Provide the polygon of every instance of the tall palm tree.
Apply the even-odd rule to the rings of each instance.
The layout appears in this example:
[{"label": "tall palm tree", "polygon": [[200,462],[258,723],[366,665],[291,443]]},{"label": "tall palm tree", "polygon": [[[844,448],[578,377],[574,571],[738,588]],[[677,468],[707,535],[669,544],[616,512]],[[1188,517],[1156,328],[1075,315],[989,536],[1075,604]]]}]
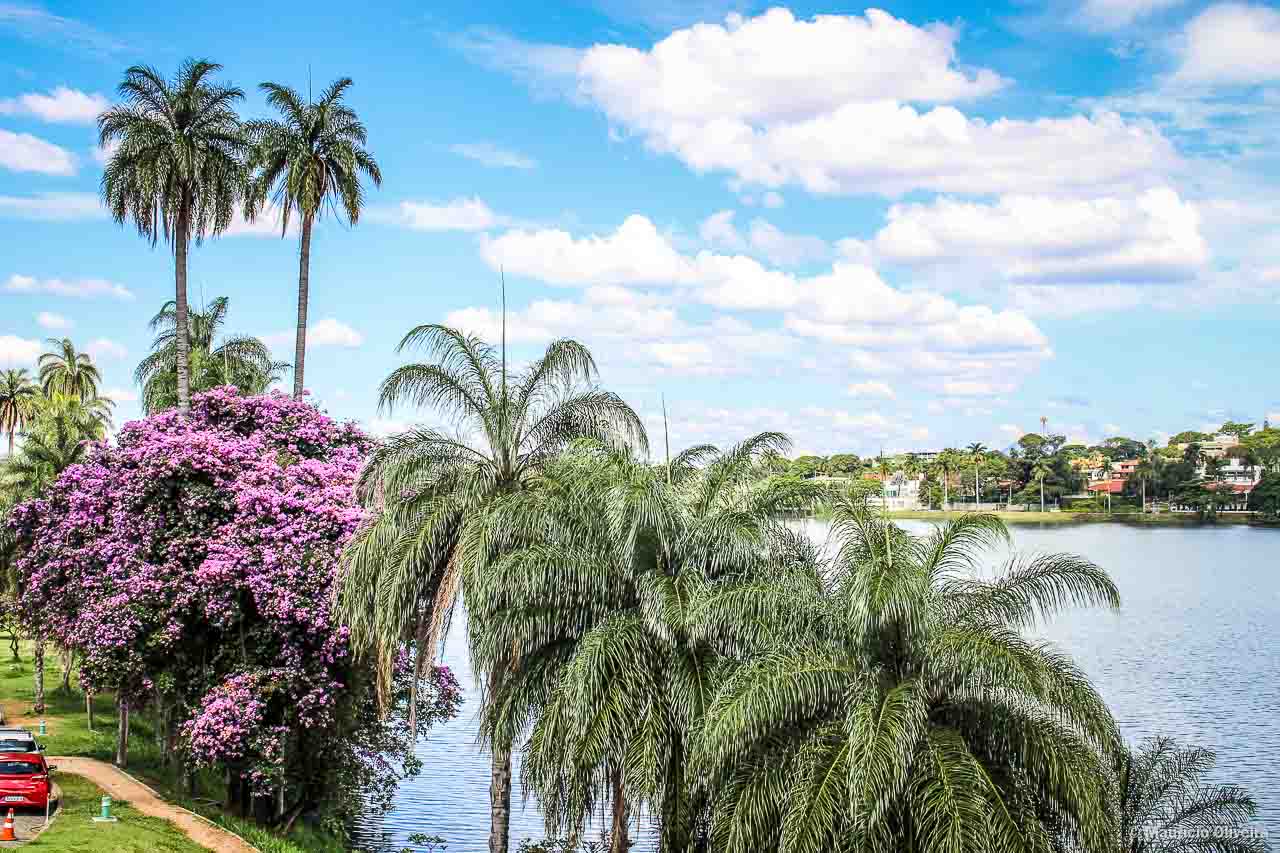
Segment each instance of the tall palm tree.
[{"label": "tall palm tree", "polygon": [[212,83],[211,78],[222,66],[205,60],[187,60],[182,64],[173,80],[166,80],[160,72],[150,66],[131,66],[117,90],[122,101],[98,116],[100,144],[116,146],[105,167],[100,187],[104,201],[116,223],[132,220],[139,233],[153,245],[161,238],[174,249],[175,287],[177,403],[184,416],[190,406],[187,276],[189,242],[222,233],[231,223],[245,184],[246,137],[233,105],[244,97],[241,89]]},{"label": "tall palm tree", "polygon": [[1045,478],[1053,475],[1054,471],[1049,459],[1045,456],[1033,462],[1031,473],[1032,477],[1039,482],[1040,500],[1040,511],[1045,513],[1044,482]]},{"label": "tall palm tree", "polygon": [[967,449],[974,467],[975,481],[975,506],[980,504],[979,481],[979,468],[987,451],[986,446],[980,442],[974,442],[969,445]]},{"label": "tall palm tree", "polygon": [[958,465],[959,460],[957,451],[951,448],[946,448],[937,456],[936,465],[941,469],[943,476],[943,482],[944,496],[943,507],[944,511],[950,509],[949,502],[949,475]]},{"label": "tall palm tree", "polygon": [[14,453],[15,435],[26,427],[35,413],[35,403],[41,391],[40,386],[32,381],[26,369],[8,369],[0,373],[0,432],[8,432],[8,454],[11,458]]},{"label": "tall palm tree", "polygon": [[1109,458],[1105,458],[1101,467],[1104,481],[1107,485],[1105,493],[1108,514],[1111,510],[1111,497],[1110,484],[1111,476],[1115,469],[1115,465],[1113,460]]},{"label": "tall palm tree", "polygon": [[53,348],[40,356],[37,363],[39,381],[46,396],[58,393],[84,401],[98,397],[98,387],[102,380],[101,374],[89,354],[77,351],[70,338],[50,338],[47,343]]},{"label": "tall palm tree", "polygon": [[[283,375],[289,365],[275,360],[266,344],[252,336],[218,337],[226,321],[229,304],[228,297],[217,297],[204,310],[188,310],[189,386],[192,393],[230,384],[246,395],[262,394]],[[144,412],[149,414],[175,407],[177,403],[177,314],[175,300],[167,301],[151,320],[149,326],[156,334],[150,352],[135,369],[135,381],[142,386],[142,403]]]},{"label": "tall palm tree", "polygon": [[381,186],[381,172],[376,162],[365,148],[367,131],[354,112],[343,101],[343,95],[352,84],[351,78],[340,78],[329,85],[318,102],[304,102],[294,89],[271,82],[260,84],[269,104],[279,112],[282,120],[250,121],[246,126],[252,145],[250,165],[252,172],[245,204],[249,217],[257,216],[270,195],[280,211],[282,235],[287,232],[291,215],[296,214],[301,222],[297,319],[294,365],[294,396],[299,399],[303,394],[307,319],[309,296],[309,265],[313,224],[324,212],[327,204],[353,226],[358,221],[364,198],[361,175],[367,176],[376,186]]},{"label": "tall palm tree", "polygon": [[[359,495],[373,516],[348,546],[338,604],[338,617],[350,626],[355,647],[376,657],[385,682],[404,643],[416,646],[419,669],[433,656],[463,583],[465,565],[480,565],[481,555],[467,551],[494,500],[531,487],[544,466],[573,441],[584,438],[648,449],[643,426],[635,412],[616,395],[597,388],[595,363],[586,347],[572,340],[553,341],[542,356],[514,374],[508,370],[505,348],[497,350],[478,338],[437,324],[413,328],[400,342],[399,350],[425,348],[431,360],[397,367],[381,384],[380,406],[390,412],[396,405],[433,406],[459,427],[457,436],[420,425],[381,444],[371,456],[359,483]],[[494,738],[492,752],[490,851],[507,851],[511,792],[511,742]],[[506,663],[500,660],[487,663],[487,696],[499,696]],[[470,630],[485,629],[478,620],[467,620]]]},{"label": "tall palm tree", "polygon": [[1006,529],[994,516],[969,514],[916,539],[850,500],[833,507],[833,559],[812,570],[819,584],[791,583],[767,596],[728,589],[714,594],[706,607],[710,623],[735,624],[741,663],[724,669],[724,681],[699,730],[695,766],[716,795],[712,849],[726,853],[855,850],[870,853],[986,853],[996,851],[1104,850],[1113,829],[1107,770],[1120,747],[1119,732],[1104,702],[1075,663],[1048,644],[1029,639],[1024,632],[1065,607],[1120,604],[1116,586],[1101,568],[1074,556],[1014,557],[994,579],[978,579],[982,550],[1007,539]]},{"label": "tall palm tree", "polygon": [[1264,837],[1250,826],[1257,806],[1245,790],[1234,786],[1206,784],[1202,779],[1213,770],[1216,758],[1212,751],[1198,748],[1181,748],[1171,739],[1158,737],[1146,740],[1138,751],[1126,750],[1122,757],[1118,780],[1119,804],[1119,852],[1124,853],[1172,853],[1176,851],[1201,850],[1219,853],[1260,853],[1270,849]]},{"label": "tall palm tree", "polygon": [[565,488],[558,482],[539,503],[545,511],[531,513],[526,547],[509,550],[467,604],[483,611],[494,630],[483,638],[478,658],[509,655],[525,662],[525,682],[502,706],[504,720],[533,720],[524,780],[543,805],[549,834],[579,835],[599,802],[614,798],[613,851],[626,850],[624,815],[633,807],[656,815],[661,823],[661,850],[690,851],[696,845],[708,801],[690,764],[692,739],[715,688],[729,634],[705,635],[701,602],[709,590],[773,582],[786,554],[813,547],[780,520],[785,513],[811,505],[824,490],[812,481],[758,477],[768,460],[789,446],[783,436],[766,432],[723,452],[708,446],[687,450],[666,465],[647,466],[625,457],[608,460],[606,475],[579,474]]}]

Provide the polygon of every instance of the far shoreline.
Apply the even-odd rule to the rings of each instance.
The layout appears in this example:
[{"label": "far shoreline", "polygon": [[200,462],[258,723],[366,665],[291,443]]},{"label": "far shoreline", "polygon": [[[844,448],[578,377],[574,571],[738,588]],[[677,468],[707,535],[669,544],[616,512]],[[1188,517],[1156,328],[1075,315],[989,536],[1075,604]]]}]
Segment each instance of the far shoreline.
[{"label": "far shoreline", "polygon": [[[1110,523],[1158,527],[1208,527],[1226,525],[1240,525],[1258,527],[1280,527],[1279,523],[1260,520],[1252,513],[1221,514],[1213,518],[1201,518],[1194,514],[1172,513],[1122,513],[1011,511],[989,511],[1008,525],[1040,524],[1045,525],[1066,525],[1097,523]],[[964,510],[892,510],[888,514],[891,519],[899,520],[947,521],[960,518],[969,512]]]}]

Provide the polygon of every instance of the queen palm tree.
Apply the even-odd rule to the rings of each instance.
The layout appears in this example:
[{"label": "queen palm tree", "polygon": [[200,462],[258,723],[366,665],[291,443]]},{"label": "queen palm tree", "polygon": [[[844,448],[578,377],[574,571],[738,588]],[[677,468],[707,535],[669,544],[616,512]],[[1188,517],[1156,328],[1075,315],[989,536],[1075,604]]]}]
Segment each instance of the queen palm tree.
[{"label": "queen palm tree", "polygon": [[1034,462],[1032,466],[1031,473],[1032,477],[1039,482],[1040,500],[1040,511],[1045,513],[1044,482],[1045,478],[1053,475],[1054,471],[1052,466],[1048,458],[1042,457]]},{"label": "queen palm tree", "polygon": [[[399,350],[425,348],[431,360],[397,367],[381,384],[380,405],[386,412],[398,405],[432,406],[458,426],[457,435],[421,425],[383,442],[371,455],[357,490],[372,517],[348,546],[338,604],[338,617],[351,627],[353,644],[364,654],[374,655],[385,683],[405,642],[416,647],[418,671],[434,654],[464,580],[465,566],[483,566],[482,555],[471,550],[492,502],[530,487],[546,464],[573,441],[584,438],[648,449],[643,426],[634,411],[616,395],[595,387],[596,368],[588,349],[573,340],[554,341],[540,358],[515,373],[508,370],[505,347],[497,350],[478,338],[437,324],[413,328],[400,342]],[[490,851],[500,853],[507,851],[511,786],[511,742],[494,738],[492,752]],[[488,698],[499,696],[507,663],[500,659],[485,664]],[[467,620],[470,630],[485,630],[480,620]]]},{"label": "queen palm tree", "polygon": [[917,539],[849,500],[833,507],[835,558],[810,572],[819,583],[791,583],[766,595],[728,589],[711,594],[708,622],[733,625],[740,663],[723,668],[724,682],[698,731],[695,766],[715,796],[712,849],[726,853],[855,850],[865,853],[986,853],[996,851],[1106,850],[1113,830],[1108,769],[1120,745],[1118,730],[1102,699],[1078,667],[1050,645],[1029,639],[1024,632],[1063,607],[1119,604],[1118,591],[1104,570],[1069,554],[1012,559],[996,579],[977,579],[982,549],[1006,541],[1006,529],[994,516],[969,514]]},{"label": "queen palm tree", "polygon": [[269,104],[281,114],[281,121],[269,120],[250,121],[246,126],[252,145],[250,164],[252,171],[245,205],[250,218],[257,216],[270,195],[281,214],[282,237],[287,231],[291,215],[296,214],[300,222],[300,241],[297,322],[294,364],[294,398],[300,398],[303,394],[307,319],[309,296],[309,265],[313,224],[324,213],[327,204],[353,226],[358,221],[364,198],[360,175],[366,176],[377,186],[381,186],[381,170],[366,149],[366,130],[353,110],[343,103],[343,95],[352,84],[351,78],[340,78],[329,85],[318,102],[304,102],[297,92],[286,86],[269,82],[260,84]]},{"label": "queen palm tree", "polygon": [[221,233],[230,225],[245,184],[246,139],[234,104],[244,97],[240,88],[215,84],[210,79],[222,67],[207,60],[185,60],[171,82],[150,66],[130,66],[117,90],[122,100],[98,117],[100,145],[116,145],[102,176],[101,191],[106,206],[116,223],[132,220],[138,231],[153,246],[161,238],[174,249],[175,285],[177,404],[183,416],[189,411],[190,395],[187,280],[188,244]]},{"label": "queen palm tree", "polygon": [[75,396],[54,391],[50,397],[41,398],[18,453],[9,459],[3,469],[2,482],[21,499],[36,497],[55,481],[64,470],[82,459],[90,442],[100,440],[105,436],[109,420],[103,404],[108,402],[98,398],[85,402]]},{"label": "queen palm tree", "polygon": [[782,514],[812,505],[824,489],[811,481],[758,476],[788,446],[784,436],[765,432],[723,452],[711,447],[692,448],[665,465],[649,466],[615,454],[594,472],[578,470],[547,490],[528,495],[539,504],[525,525],[501,524],[529,531],[524,548],[511,548],[468,598],[468,612],[484,612],[491,632],[484,636],[476,657],[506,656],[523,661],[524,678],[513,678],[499,717],[508,723],[533,720],[524,774],[526,786],[538,794],[552,835],[579,836],[598,803],[613,797],[613,851],[626,851],[625,816],[633,807],[659,817],[662,850],[692,851],[709,801],[690,765],[692,737],[717,685],[714,673],[724,664],[716,644],[731,645],[728,634],[705,635],[700,603],[710,589],[774,582],[787,554],[813,547],[781,522]]},{"label": "queen palm tree", "polygon": [[950,509],[949,502],[949,474],[958,467],[959,460],[957,451],[951,448],[946,448],[937,456],[936,465],[941,469],[943,476],[943,482],[944,496],[943,507],[944,511]]},{"label": "queen palm tree", "polygon": [[[266,344],[256,337],[239,335],[219,338],[219,334],[226,321],[229,304],[228,297],[217,297],[204,310],[188,310],[189,386],[192,393],[230,384],[246,395],[262,394],[283,375],[289,365],[275,360]],[[149,414],[175,407],[177,403],[177,314],[175,300],[166,302],[148,324],[155,334],[150,353],[135,369],[135,381],[142,386],[142,403],[144,412]]]},{"label": "queen palm tree", "polygon": [[102,380],[100,372],[89,354],[77,351],[70,338],[51,338],[47,340],[53,350],[43,353],[38,360],[38,376],[43,392],[48,396],[58,393],[84,401],[92,400],[98,396],[98,387]]},{"label": "queen palm tree", "polygon": [[1250,823],[1256,813],[1256,804],[1246,791],[1236,786],[1207,784],[1202,779],[1213,770],[1216,758],[1211,750],[1196,748],[1181,748],[1169,738],[1159,737],[1146,740],[1138,751],[1126,750],[1121,759],[1118,781],[1119,852],[1124,853],[1172,853],[1189,850],[1214,851],[1218,853],[1260,853],[1270,849],[1261,833],[1251,831]]},{"label": "queen palm tree", "polygon": [[987,450],[986,446],[980,442],[974,442],[968,446],[967,450],[974,466],[975,480],[975,507],[980,503],[979,484],[979,468],[982,461]]},{"label": "queen palm tree", "polygon": [[26,369],[9,369],[0,373],[0,432],[8,432],[8,454],[11,458],[14,453],[15,435],[26,427],[35,413],[35,403],[41,391],[40,386],[33,382]]}]

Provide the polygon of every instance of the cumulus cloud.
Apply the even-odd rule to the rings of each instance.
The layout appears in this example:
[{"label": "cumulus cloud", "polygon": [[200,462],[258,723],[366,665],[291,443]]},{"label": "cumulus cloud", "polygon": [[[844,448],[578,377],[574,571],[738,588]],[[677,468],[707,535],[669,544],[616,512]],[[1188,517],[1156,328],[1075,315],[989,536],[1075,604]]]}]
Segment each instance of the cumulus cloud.
[{"label": "cumulus cloud", "polygon": [[67,221],[105,218],[106,212],[96,194],[79,192],[47,192],[26,196],[0,196],[0,215],[22,219],[52,221]]},{"label": "cumulus cloud", "polygon": [[[1024,312],[981,305],[962,305],[934,292],[894,288],[867,264],[840,261],[821,274],[803,276],[775,269],[750,256],[709,251],[684,254],[646,217],[634,215],[611,233],[577,236],[559,229],[516,229],[481,242],[484,259],[493,266],[560,286],[581,288],[585,299],[540,300],[512,316],[507,328],[510,340],[540,341],[566,334],[609,343],[631,367],[697,374],[736,372],[767,375],[782,362],[810,369],[840,370],[832,352],[847,351],[849,372],[904,376],[908,382],[936,389],[945,381],[974,377],[1015,382],[1052,355],[1047,339]],[[450,315],[445,321],[491,337],[497,333],[498,317],[486,308],[469,308]],[[678,308],[695,302],[719,312],[711,323],[684,322]],[[704,236],[730,223],[714,217],[703,223]],[[771,322],[753,326],[736,312],[751,311]],[[873,379],[870,384],[855,383],[854,394],[882,391]]]},{"label": "cumulus cloud", "polygon": [[138,393],[131,389],[112,387],[104,391],[102,396],[117,403],[128,403],[137,402],[139,398]]},{"label": "cumulus cloud", "polygon": [[489,167],[528,170],[536,168],[537,164],[536,160],[514,151],[486,142],[461,143],[450,146],[450,150],[454,153]]},{"label": "cumulus cloud", "polygon": [[785,232],[763,218],[753,219],[745,235],[740,233],[733,221],[734,211],[724,210],[713,214],[701,223],[698,234],[704,242],[717,247],[738,251],[745,251],[766,259],[778,266],[795,266],[829,258],[832,251],[826,241],[814,236]]},{"label": "cumulus cloud", "polygon": [[120,343],[107,338],[97,338],[90,342],[86,348],[87,352],[97,360],[121,360],[127,357],[128,351],[126,347]]},{"label": "cumulus cloud", "polygon": [[134,294],[123,285],[103,279],[87,278],[68,280],[53,278],[43,279],[20,274],[12,274],[3,286],[5,291],[17,293],[44,293],[60,296],[84,298],[107,296],[124,301],[134,300]]},{"label": "cumulus cloud", "polygon": [[59,86],[48,93],[28,93],[14,98],[0,99],[0,115],[30,115],[47,122],[91,124],[95,122],[98,115],[111,106],[107,98],[100,94],[84,92],[64,86]]},{"label": "cumulus cloud", "polygon": [[496,214],[487,204],[477,197],[456,199],[441,203],[422,201],[405,201],[393,208],[371,211],[371,218],[379,222],[422,231],[456,231],[473,232],[489,230],[503,224],[505,219]]},{"label": "cumulus cloud", "polygon": [[1241,85],[1256,84],[1280,79],[1280,12],[1268,6],[1233,2],[1226,2],[1211,6],[1192,19],[1175,42],[1175,49],[1179,55],[1179,64],[1172,79],[1179,83]]},{"label": "cumulus cloud", "polygon": [[666,422],[658,409],[640,412],[651,435],[661,435],[665,426],[669,430],[673,452],[695,444],[710,443],[724,447],[764,430],[779,430],[791,436],[795,442],[792,454],[826,454],[851,451],[867,455],[883,449],[888,453],[921,449],[929,437],[929,429],[910,423],[905,417],[878,411],[853,411],[832,407],[720,407],[669,399]]},{"label": "cumulus cloud", "polygon": [[[361,346],[364,341],[364,336],[349,325],[335,318],[325,318],[308,326],[306,339],[309,347],[332,347],[353,348]],[[273,347],[280,348],[293,345],[296,339],[296,333],[293,329],[269,334],[262,336],[263,341]]]},{"label": "cumulus cloud", "polygon": [[43,350],[42,344],[38,341],[25,339],[12,335],[0,335],[0,367],[10,368],[15,367],[26,367],[34,364]]},{"label": "cumulus cloud", "polygon": [[1195,206],[1168,188],[1154,188],[1134,197],[1112,197],[1081,200],[1011,194],[989,204],[940,198],[926,204],[898,204],[890,208],[886,223],[870,244],[877,257],[889,262],[908,265],[975,265],[989,268],[1014,283],[1142,283],[1184,281],[1195,277],[1209,262],[1209,249],[1200,229],[1200,218]]},{"label": "cumulus cloud", "polygon": [[61,147],[30,134],[11,132],[0,128],[0,167],[19,172],[33,172],[42,174],[63,176],[75,174],[76,169],[76,159],[72,153]]},{"label": "cumulus cloud", "polygon": [[52,312],[42,311],[37,314],[36,319],[37,324],[46,329],[53,330],[65,330],[71,328],[73,324],[71,320],[60,314]]},{"label": "cumulus cloud", "polygon": [[853,397],[894,399],[896,395],[892,387],[887,382],[876,380],[870,380],[862,382],[854,383],[848,386],[847,393]]},{"label": "cumulus cloud", "polygon": [[364,339],[363,335],[347,324],[334,318],[326,318],[309,326],[307,332],[307,339],[308,343],[319,347],[330,346],[349,348],[357,347],[363,344]]},{"label": "cumulus cloud", "polygon": [[622,45],[597,45],[584,51],[577,66],[577,95],[600,108],[616,129],[638,135],[653,151],[672,154],[697,171],[727,171],[738,183],[773,190],[792,184],[822,194],[880,193],[894,196],[917,189],[964,193],[1026,192],[1091,193],[1103,186],[1125,191],[1150,184],[1154,175],[1177,161],[1172,146],[1153,125],[1104,112],[1062,118],[985,120],[968,116],[953,105],[1000,89],[1007,81],[990,70],[965,71],[956,63],[957,30],[939,24],[920,28],[877,9],[853,16],[823,15],[804,22],[781,8],[754,18],[731,17],[725,25],[701,24],[673,33],[646,51]]}]

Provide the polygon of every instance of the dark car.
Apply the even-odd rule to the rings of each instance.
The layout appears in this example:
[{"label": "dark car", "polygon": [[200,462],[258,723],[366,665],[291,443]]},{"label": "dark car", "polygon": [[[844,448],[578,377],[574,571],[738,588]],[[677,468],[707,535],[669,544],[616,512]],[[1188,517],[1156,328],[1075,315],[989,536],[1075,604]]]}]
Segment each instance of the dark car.
[{"label": "dark car", "polygon": [[15,753],[0,753],[0,808],[32,807],[45,808],[49,799],[51,787],[49,774],[53,767],[47,764],[43,755],[35,752]]}]

